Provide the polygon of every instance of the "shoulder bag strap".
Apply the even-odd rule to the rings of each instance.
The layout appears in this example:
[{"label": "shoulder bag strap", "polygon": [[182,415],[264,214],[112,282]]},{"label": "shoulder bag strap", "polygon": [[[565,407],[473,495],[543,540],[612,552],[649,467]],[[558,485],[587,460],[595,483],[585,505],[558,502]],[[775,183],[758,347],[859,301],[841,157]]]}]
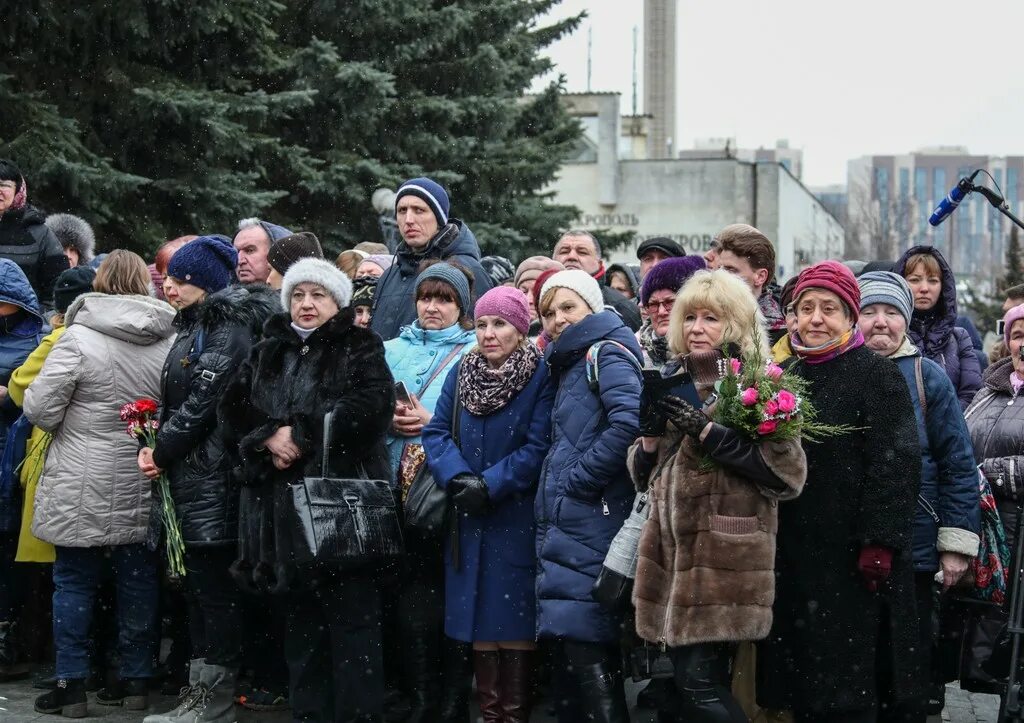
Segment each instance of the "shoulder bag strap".
[{"label": "shoulder bag strap", "polygon": [[415,394],[420,397],[427,388],[467,344],[463,343],[455,346],[451,351],[441,362],[435,369],[431,375]]},{"label": "shoulder bag strap", "polygon": [[925,388],[923,382],[923,375],[922,371],[923,363],[921,355],[915,358],[915,380],[923,417],[927,420],[927,400],[925,392]]},{"label": "shoulder bag strap", "polygon": [[461,374],[456,380],[455,392],[453,402],[452,426],[451,433],[455,445],[461,450],[460,441],[460,423],[462,412],[462,405],[460,401],[461,379]]}]

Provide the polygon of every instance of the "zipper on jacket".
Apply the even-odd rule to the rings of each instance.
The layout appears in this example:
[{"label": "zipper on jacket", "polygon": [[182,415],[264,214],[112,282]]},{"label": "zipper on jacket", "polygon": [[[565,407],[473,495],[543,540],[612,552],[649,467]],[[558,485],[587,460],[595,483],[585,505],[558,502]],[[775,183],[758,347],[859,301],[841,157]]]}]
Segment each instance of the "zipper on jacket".
[{"label": "zipper on jacket", "polygon": [[922,507],[932,518],[936,524],[940,524],[940,518],[933,507],[928,500],[923,497],[920,493],[918,496],[918,505]]},{"label": "zipper on jacket", "polygon": [[604,516],[610,516],[610,510],[606,500],[602,496],[602,510]]}]

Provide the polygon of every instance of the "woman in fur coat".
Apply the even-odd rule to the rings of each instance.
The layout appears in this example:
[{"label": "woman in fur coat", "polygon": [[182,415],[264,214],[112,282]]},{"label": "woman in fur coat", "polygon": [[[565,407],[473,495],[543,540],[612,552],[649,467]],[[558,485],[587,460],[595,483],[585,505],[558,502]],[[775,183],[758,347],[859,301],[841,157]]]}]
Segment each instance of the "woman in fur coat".
[{"label": "woman in fur coat", "polygon": [[[307,477],[390,479],[384,440],[394,407],[393,379],[385,361],[383,343],[374,332],[354,325],[351,281],[330,262],[307,257],[289,267],[281,288],[281,303],[291,311],[273,316],[265,326],[264,339],[256,345],[222,400],[220,414],[233,436],[240,439],[239,449],[247,491],[279,503],[288,492],[288,485]],[[380,618],[381,600],[377,574],[372,570],[340,571],[328,568],[298,571],[289,562],[286,535],[274,535],[273,516],[258,504],[244,507],[240,521],[241,543],[233,573],[251,587],[271,587],[286,594],[285,653],[289,669],[291,713],[295,721],[343,721],[377,719],[384,701]],[[330,410],[335,414],[330,439],[324,440],[324,416]],[[331,450],[327,470],[321,470],[324,444]]]},{"label": "woman in fur coat", "polygon": [[[778,501],[797,497],[805,483],[806,463],[799,439],[755,442],[709,419],[724,346],[731,343],[746,351],[755,343],[764,359],[769,350],[761,314],[747,286],[738,278],[722,271],[698,271],[680,290],[673,307],[668,333],[669,346],[695,381],[695,392],[705,402],[703,411],[678,396],[669,396],[641,416],[641,439],[630,448],[629,469],[638,490],[650,489],[653,500],[650,517],[641,534],[634,592],[637,632],[643,639],[666,646],[673,662],[682,718],[695,723],[742,723],[748,720],[730,692],[731,664],[737,642],[763,639],[769,632],[774,591],[774,559]],[[701,468],[706,455],[716,464],[711,470]]]}]

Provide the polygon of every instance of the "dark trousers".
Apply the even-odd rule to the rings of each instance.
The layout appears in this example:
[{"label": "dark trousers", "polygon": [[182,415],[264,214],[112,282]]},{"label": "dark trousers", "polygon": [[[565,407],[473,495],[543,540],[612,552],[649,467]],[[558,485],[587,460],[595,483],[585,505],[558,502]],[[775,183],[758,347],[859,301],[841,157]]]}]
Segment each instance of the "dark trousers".
[{"label": "dark trousers", "polygon": [[278,597],[256,596],[242,596],[244,629],[248,631],[243,642],[244,660],[245,667],[252,671],[252,682],[255,687],[264,688],[276,693],[285,691],[288,684],[288,671],[285,656],[286,609],[282,599]]},{"label": "dark trousers", "polygon": [[18,543],[19,529],[12,532],[6,532],[0,533],[0,622],[10,622],[19,620],[27,586],[27,564],[15,562]]},{"label": "dark trousers", "polygon": [[56,673],[58,678],[85,679],[90,671],[90,641],[94,607],[105,567],[109,564],[113,567],[117,604],[118,649],[120,660],[120,677],[125,678],[146,678],[151,676],[153,655],[158,639],[157,617],[158,597],[158,559],[143,543],[101,548],[79,548],[57,547],[54,566],[53,625],[56,654]]},{"label": "dark trousers", "polygon": [[242,607],[241,592],[229,574],[228,568],[237,556],[234,545],[192,546],[186,545],[185,561],[186,573],[184,580],[188,605],[189,629],[192,657],[205,659],[208,664],[236,668],[240,666],[242,643],[241,623]]},{"label": "dark trousers", "polygon": [[[928,572],[915,572],[914,579],[915,603],[918,616],[918,637],[915,651],[906,653],[918,659],[918,668],[923,678],[930,671],[932,651],[935,639],[934,616],[936,608],[934,573]],[[885,689],[886,693],[880,696],[881,704],[878,715],[878,723],[925,723],[927,716],[927,706],[928,690],[924,680],[920,680],[920,694],[913,699],[896,703],[891,700],[891,684]],[[882,666],[880,660],[880,670],[887,673],[889,666]],[[884,661],[889,662],[889,656]]]},{"label": "dark trousers", "polygon": [[379,716],[382,711],[384,692],[380,619],[381,611],[380,593],[375,580],[339,575],[314,590],[298,590],[288,596],[285,648],[290,680],[290,701],[294,721],[317,723],[342,723]]}]

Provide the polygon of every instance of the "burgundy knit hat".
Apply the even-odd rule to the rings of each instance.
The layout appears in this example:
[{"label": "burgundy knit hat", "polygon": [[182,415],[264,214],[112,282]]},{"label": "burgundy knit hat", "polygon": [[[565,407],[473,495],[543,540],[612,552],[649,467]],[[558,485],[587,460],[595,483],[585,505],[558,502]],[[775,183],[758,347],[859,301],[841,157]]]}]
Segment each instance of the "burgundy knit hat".
[{"label": "burgundy knit hat", "polygon": [[651,296],[656,292],[662,290],[669,290],[676,294],[682,286],[695,272],[706,268],[706,262],[702,256],[694,255],[683,256],[664,259],[650,268],[643,281],[640,291],[640,299],[642,304],[646,305]]},{"label": "burgundy knit hat", "polygon": [[525,295],[514,287],[500,286],[491,289],[479,298],[475,307],[475,319],[485,316],[498,316],[512,325],[524,336],[528,334],[530,323],[530,314]]},{"label": "burgundy knit hat", "polygon": [[1012,308],[1006,312],[1003,318],[1004,324],[1004,341],[1008,347],[1009,343],[1011,329],[1014,323],[1019,320],[1024,318],[1024,304],[1021,304]]},{"label": "burgundy knit hat", "polygon": [[551,276],[560,271],[560,269],[554,268],[550,268],[543,271],[538,275],[532,292],[534,302],[534,306],[539,316],[540,308],[541,292],[544,284]]},{"label": "burgundy knit hat", "polygon": [[852,318],[855,322],[859,316],[861,295],[859,286],[856,278],[848,268],[840,262],[830,260],[819,263],[805,269],[800,273],[793,295],[794,303],[798,302],[803,293],[813,288],[820,288],[831,292],[837,295],[847,307]]}]

